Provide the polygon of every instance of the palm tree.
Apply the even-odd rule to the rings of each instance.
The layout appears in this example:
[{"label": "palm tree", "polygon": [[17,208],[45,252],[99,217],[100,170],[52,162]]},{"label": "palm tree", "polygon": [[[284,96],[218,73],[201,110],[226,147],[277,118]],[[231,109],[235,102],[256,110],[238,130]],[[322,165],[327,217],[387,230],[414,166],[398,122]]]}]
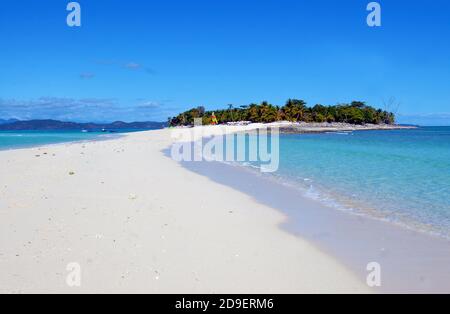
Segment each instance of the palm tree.
[{"label": "palm tree", "polygon": [[260,122],[259,120],[260,118],[258,105],[254,104],[251,104],[248,109],[248,119],[252,122]]},{"label": "palm tree", "polygon": [[294,119],[292,110],[294,106],[294,104],[292,100],[290,98],[286,103],[284,107],[282,109],[285,119],[289,121],[293,121],[293,119]]},{"label": "palm tree", "polygon": [[303,121],[305,109],[306,109],[306,102],[302,100],[292,99],[294,100],[290,100],[289,103],[291,107],[290,110],[290,114],[293,122]]},{"label": "palm tree", "polygon": [[277,108],[265,101],[261,104],[260,109],[261,121],[267,123],[274,122],[277,120]]}]

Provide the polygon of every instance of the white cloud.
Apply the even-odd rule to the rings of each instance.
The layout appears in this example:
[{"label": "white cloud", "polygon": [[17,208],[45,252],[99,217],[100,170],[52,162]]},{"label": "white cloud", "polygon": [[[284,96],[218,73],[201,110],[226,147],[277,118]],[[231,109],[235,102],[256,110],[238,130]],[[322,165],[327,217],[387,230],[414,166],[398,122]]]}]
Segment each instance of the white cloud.
[{"label": "white cloud", "polygon": [[115,99],[89,98],[80,99],[49,97],[41,97],[41,98],[27,101],[11,99],[5,100],[0,98],[0,117],[4,119],[11,118],[15,118],[23,120],[40,119],[53,119],[66,121],[87,122],[107,122],[119,120],[128,122],[135,121],[152,121],[165,120],[168,108],[166,108],[159,102],[148,100],[142,100],[137,103],[126,105],[121,104]]},{"label": "white cloud", "polygon": [[86,72],[85,73],[81,73],[80,76],[81,79],[91,79],[95,77],[95,74],[94,73]]},{"label": "white cloud", "polygon": [[142,68],[142,65],[138,63],[132,62],[130,62],[126,64],[125,67],[132,70],[138,70]]},{"label": "white cloud", "polygon": [[422,113],[402,114],[398,114],[398,119],[397,119],[399,123],[405,123],[421,125],[438,126],[445,126],[450,125],[450,113],[446,112],[442,112],[438,113]]}]

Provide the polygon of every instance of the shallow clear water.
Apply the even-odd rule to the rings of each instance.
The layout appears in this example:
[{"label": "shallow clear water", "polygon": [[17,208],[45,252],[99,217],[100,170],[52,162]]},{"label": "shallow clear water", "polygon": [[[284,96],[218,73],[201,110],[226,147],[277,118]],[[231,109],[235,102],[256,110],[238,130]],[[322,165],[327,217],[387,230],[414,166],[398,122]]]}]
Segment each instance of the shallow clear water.
[{"label": "shallow clear water", "polygon": [[111,133],[98,131],[96,132],[83,132],[79,130],[49,131],[0,131],[0,150],[14,149],[27,147],[31,147],[50,144],[55,144],[69,142],[74,142],[90,140],[99,140],[106,139],[118,136],[124,133],[128,133],[152,130],[150,129],[120,129],[116,130],[112,130],[118,133]]},{"label": "shallow clear water", "polygon": [[419,229],[449,237],[450,233],[450,127],[431,127],[412,130],[380,131],[364,131],[347,133],[280,135],[280,167],[277,173],[271,174],[284,182],[296,186],[310,196],[342,209],[347,209],[394,221],[415,229]]},{"label": "shallow clear water", "polygon": [[128,133],[133,132],[144,131],[146,130],[134,129],[120,129],[120,133],[89,132],[85,133],[79,130],[55,131],[0,131],[0,150],[15,149],[20,148],[37,146],[51,144],[55,144],[67,142],[74,142],[90,140],[97,140],[106,139],[117,136],[121,133]]},{"label": "shallow clear water", "polygon": [[28,147],[51,144],[89,140],[101,138],[106,134],[100,132],[84,133],[80,131],[0,131],[0,150]]}]

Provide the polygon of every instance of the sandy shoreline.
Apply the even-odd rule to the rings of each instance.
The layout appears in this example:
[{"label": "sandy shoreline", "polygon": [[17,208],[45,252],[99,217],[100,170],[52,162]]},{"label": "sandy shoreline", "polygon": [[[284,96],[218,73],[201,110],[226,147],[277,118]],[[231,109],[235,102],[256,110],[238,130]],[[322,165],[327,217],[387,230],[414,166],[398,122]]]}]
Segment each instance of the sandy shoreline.
[{"label": "sandy shoreline", "polygon": [[[106,293],[110,292],[139,293],[303,293],[370,292],[363,279],[351,272],[338,261],[306,241],[282,230],[278,226],[286,221],[286,215],[258,202],[248,195],[185,169],[179,164],[164,155],[163,150],[171,145],[170,129],[130,134],[122,138],[96,142],[65,144],[0,152],[0,234],[0,293],[7,293]],[[70,287],[66,284],[67,266],[71,263],[79,263],[82,271],[82,287]]]},{"label": "sandy shoreline", "polygon": [[194,163],[186,162],[182,165],[191,171],[204,175],[214,181],[249,195],[257,202],[275,209],[288,217],[280,226],[284,230],[306,240],[337,259],[361,279],[367,277],[366,265],[370,262],[378,262],[382,268],[382,286],[374,291],[381,293],[450,293],[450,274],[447,269],[450,264],[450,241],[446,239],[410,229],[403,226],[369,216],[339,210],[326,206],[321,202],[310,198],[293,186],[283,184],[267,175],[261,175],[257,170],[216,162],[206,162]]},{"label": "sandy shoreline", "polygon": [[[275,127],[279,128],[281,132],[288,133],[314,133],[337,132],[367,131],[382,130],[401,130],[414,129],[418,127],[414,126],[393,125],[383,124],[371,124],[359,125],[344,123],[307,123],[303,122],[299,123],[285,122],[275,122],[277,123],[264,124],[264,126]],[[262,126],[254,124],[248,127]]]}]

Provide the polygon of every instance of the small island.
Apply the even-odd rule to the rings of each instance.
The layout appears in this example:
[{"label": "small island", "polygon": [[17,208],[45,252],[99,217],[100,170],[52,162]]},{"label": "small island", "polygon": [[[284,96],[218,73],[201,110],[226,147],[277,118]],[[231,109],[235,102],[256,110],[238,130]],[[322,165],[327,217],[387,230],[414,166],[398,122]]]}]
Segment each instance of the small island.
[{"label": "small island", "polygon": [[204,107],[198,107],[182,113],[175,117],[169,119],[169,126],[190,126],[194,124],[195,119],[202,119],[202,125],[244,123],[271,123],[284,121],[295,123],[336,123],[358,125],[395,125],[395,117],[394,113],[372,107],[361,101],[354,101],[349,104],[341,104],[332,106],[316,105],[312,107],[308,107],[306,101],[294,99],[289,99],[283,107],[276,106],[264,101],[259,105],[255,104],[251,104],[247,106],[242,106],[237,108],[231,105],[225,110],[206,111]]}]

